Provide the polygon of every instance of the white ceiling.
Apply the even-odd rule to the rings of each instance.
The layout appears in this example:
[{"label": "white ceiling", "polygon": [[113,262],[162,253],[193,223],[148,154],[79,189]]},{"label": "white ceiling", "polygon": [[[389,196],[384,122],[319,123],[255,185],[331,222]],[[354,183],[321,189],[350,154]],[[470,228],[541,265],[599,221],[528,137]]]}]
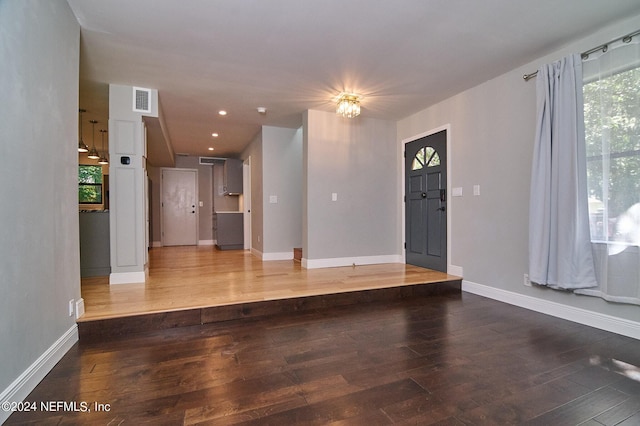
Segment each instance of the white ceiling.
[{"label": "white ceiling", "polygon": [[[640,12],[640,1],[631,0],[327,0],[68,0],[81,26],[81,107],[87,109],[85,120],[95,118],[106,124],[108,113],[108,83],[157,88],[171,145],[176,153],[227,157],[239,154],[263,125],[298,127],[302,124],[302,112],[308,109],[335,110],[334,99],[341,90],[363,95],[362,117],[398,120],[444,99],[537,58],[604,25]],[[161,166],[169,160],[160,154],[151,162]],[[257,114],[258,106],[267,107],[267,115]],[[230,112],[225,118],[217,115],[220,108]],[[212,131],[221,135],[215,140],[211,135]]]}]

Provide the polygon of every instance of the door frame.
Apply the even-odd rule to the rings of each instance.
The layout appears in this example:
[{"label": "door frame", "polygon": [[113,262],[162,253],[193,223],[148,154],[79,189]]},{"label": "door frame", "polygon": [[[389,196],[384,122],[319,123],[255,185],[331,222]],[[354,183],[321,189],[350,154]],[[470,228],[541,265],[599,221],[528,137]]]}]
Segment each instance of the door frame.
[{"label": "door frame", "polygon": [[406,144],[442,131],[446,131],[446,143],[447,157],[446,166],[447,180],[446,184],[448,193],[446,210],[447,220],[446,232],[447,246],[447,273],[462,276],[461,268],[451,264],[452,241],[451,239],[452,217],[453,206],[451,194],[452,190],[452,170],[451,165],[452,161],[451,148],[452,137],[451,136],[451,124],[444,125],[401,140],[399,160],[401,164],[400,170],[401,170],[399,182],[401,198],[401,229],[399,230],[400,238],[400,247],[402,262],[406,264],[406,251],[404,247],[406,231],[406,220],[405,183],[406,173],[404,153],[406,149]]},{"label": "door frame", "polygon": [[164,181],[163,176],[164,171],[174,172],[175,171],[184,171],[195,172],[195,201],[196,205],[195,210],[195,231],[196,239],[195,246],[199,246],[199,180],[198,182],[199,177],[198,170],[189,168],[179,168],[161,167],[160,170],[160,218],[161,246],[165,247],[164,240],[165,242],[164,233],[164,223],[163,190]]},{"label": "door frame", "polygon": [[243,162],[243,189],[242,200],[244,243],[244,250],[251,250],[252,237],[251,230],[252,232],[251,215],[252,202],[251,195],[251,156],[248,156]]}]

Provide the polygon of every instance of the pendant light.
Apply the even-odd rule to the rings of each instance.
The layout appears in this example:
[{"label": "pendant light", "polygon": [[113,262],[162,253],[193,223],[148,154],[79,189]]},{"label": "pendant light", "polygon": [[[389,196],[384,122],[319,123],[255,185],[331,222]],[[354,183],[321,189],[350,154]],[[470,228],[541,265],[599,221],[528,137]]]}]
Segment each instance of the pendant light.
[{"label": "pendant light", "polygon": [[108,164],[108,160],[106,156],[106,152],[104,149],[104,136],[107,131],[106,129],[100,129],[101,135],[101,144],[102,154],[98,160],[98,164],[100,164],[104,165]]},{"label": "pendant light", "polygon": [[79,109],[79,113],[80,117],[79,122],[79,133],[78,148],[78,152],[88,152],[89,150],[88,146],[84,143],[83,139],[82,130],[82,113],[86,112],[87,111],[83,109]]},{"label": "pendant light", "polygon": [[92,146],[88,153],[88,158],[93,159],[99,159],[100,157],[95,147],[95,124],[99,122],[95,120],[89,120],[90,123],[92,123]]}]

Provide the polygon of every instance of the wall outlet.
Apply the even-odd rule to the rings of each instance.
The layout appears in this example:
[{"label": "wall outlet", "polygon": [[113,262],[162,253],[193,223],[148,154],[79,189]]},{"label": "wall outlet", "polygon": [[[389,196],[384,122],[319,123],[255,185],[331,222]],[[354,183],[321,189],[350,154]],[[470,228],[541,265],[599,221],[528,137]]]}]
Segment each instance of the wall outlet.
[{"label": "wall outlet", "polygon": [[524,286],[531,287],[531,282],[529,278],[529,275],[525,273],[524,276],[524,283],[523,281]]},{"label": "wall outlet", "polygon": [[74,299],[70,299],[68,303],[68,310],[70,318],[74,313]]}]

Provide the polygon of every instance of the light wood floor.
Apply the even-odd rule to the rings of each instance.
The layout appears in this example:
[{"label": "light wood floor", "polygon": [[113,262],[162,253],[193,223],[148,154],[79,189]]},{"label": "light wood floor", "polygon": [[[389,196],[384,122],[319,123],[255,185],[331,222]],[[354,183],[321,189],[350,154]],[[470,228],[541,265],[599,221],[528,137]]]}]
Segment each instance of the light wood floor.
[{"label": "light wood floor", "polygon": [[386,288],[415,284],[447,281],[461,278],[439,272],[404,264],[388,264],[306,270],[293,260],[263,262],[248,251],[218,251],[213,246],[158,247],[150,250],[150,265],[149,278],[146,284],[130,284],[108,285],[108,277],[83,278],[81,290],[85,305],[85,313],[78,322],[150,313],[260,301],[284,299],[371,289]]}]

